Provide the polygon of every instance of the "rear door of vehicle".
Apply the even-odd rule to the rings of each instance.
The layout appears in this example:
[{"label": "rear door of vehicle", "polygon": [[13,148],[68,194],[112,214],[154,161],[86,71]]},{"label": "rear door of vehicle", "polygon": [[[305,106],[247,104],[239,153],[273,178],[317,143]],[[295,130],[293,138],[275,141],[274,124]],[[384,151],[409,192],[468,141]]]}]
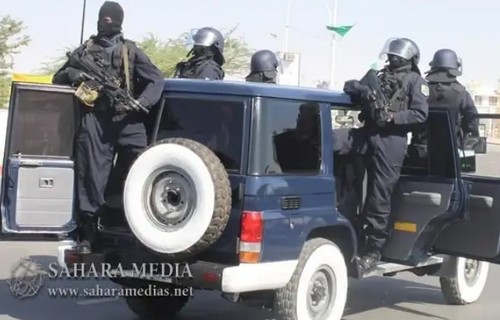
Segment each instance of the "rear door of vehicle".
[{"label": "rear door of vehicle", "polygon": [[498,132],[500,127],[500,114],[478,114],[481,123],[480,127],[485,127],[485,135],[480,142],[486,142],[488,147],[482,146],[476,147],[475,160],[475,165],[470,165],[462,170],[461,175],[462,180],[470,185],[470,196],[466,205],[468,219],[455,221],[440,232],[434,247],[437,252],[500,264],[500,145],[500,141]]},{"label": "rear door of vehicle", "polygon": [[78,118],[77,104],[72,89],[68,87],[21,83],[13,83],[5,132],[5,143],[3,161],[1,195],[2,235],[22,236],[28,234],[44,235],[49,234],[66,234],[75,228],[74,216],[75,198],[74,147],[76,126]]},{"label": "rear door of vehicle", "polygon": [[401,178],[395,187],[392,197],[392,211],[391,233],[384,249],[383,254],[385,260],[406,264],[416,264],[425,259],[437,234],[445,225],[451,221],[462,218],[461,205],[465,191],[460,179],[460,173],[455,155],[457,148],[457,143],[454,133],[454,124],[449,113],[444,109],[431,108],[427,122],[414,130],[411,141],[409,141],[407,156],[403,165]]}]

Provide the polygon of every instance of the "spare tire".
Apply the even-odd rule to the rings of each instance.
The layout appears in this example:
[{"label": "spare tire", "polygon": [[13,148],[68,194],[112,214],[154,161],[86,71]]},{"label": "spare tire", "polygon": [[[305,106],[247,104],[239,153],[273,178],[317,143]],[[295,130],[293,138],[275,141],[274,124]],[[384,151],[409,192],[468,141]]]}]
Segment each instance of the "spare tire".
[{"label": "spare tire", "polygon": [[221,162],[211,150],[196,141],[182,138],[170,138],[159,141],[145,149],[132,165],[126,179],[123,196],[125,216],[133,233],[142,244],[153,251],[175,258],[186,258],[206,250],[218,240],[227,225],[231,208],[231,193],[230,182],[226,171]]}]

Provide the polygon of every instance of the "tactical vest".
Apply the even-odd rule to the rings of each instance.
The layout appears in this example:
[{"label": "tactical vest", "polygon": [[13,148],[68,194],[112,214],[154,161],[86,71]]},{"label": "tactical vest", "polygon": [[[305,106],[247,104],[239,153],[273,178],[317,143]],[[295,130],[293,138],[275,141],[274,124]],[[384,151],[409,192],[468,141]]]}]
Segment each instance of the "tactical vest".
[{"label": "tactical vest", "polygon": [[381,83],[381,89],[384,94],[388,103],[388,107],[389,111],[393,112],[397,112],[407,110],[409,101],[408,96],[408,89],[411,72],[397,72],[383,71],[379,76]]},{"label": "tactical vest", "polygon": [[[99,58],[108,63],[104,70],[107,73],[119,79],[121,84],[121,88],[126,88],[135,98],[134,91],[134,81],[131,80],[131,75],[133,75],[136,47],[132,41],[127,40],[120,36],[111,46],[103,46],[96,42],[94,42],[94,38],[90,38],[84,45],[85,46],[83,54],[87,54],[95,58]],[[103,111],[113,107],[107,96],[101,96],[96,103],[94,110],[99,111]]]},{"label": "tactical vest", "polygon": [[460,110],[461,100],[463,98],[466,88],[459,83],[455,81],[456,82],[444,83],[436,83],[430,82],[429,84],[430,94],[428,100],[429,106],[434,107],[439,107],[448,109],[452,112],[452,117],[455,121],[458,130],[460,129],[461,121],[461,114]]},{"label": "tactical vest", "polygon": [[[176,70],[174,77],[177,78],[196,79],[200,79],[200,75],[202,72],[209,64],[214,63],[213,61],[204,57],[200,58],[199,57],[195,57],[186,62],[182,62],[177,65]],[[223,78],[224,74],[221,68],[220,71]]]}]

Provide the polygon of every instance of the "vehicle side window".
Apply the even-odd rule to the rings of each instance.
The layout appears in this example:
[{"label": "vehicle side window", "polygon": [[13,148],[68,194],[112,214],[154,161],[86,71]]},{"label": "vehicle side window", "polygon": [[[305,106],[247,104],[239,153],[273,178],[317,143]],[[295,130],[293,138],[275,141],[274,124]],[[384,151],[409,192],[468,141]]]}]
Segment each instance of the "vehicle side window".
[{"label": "vehicle side window", "polygon": [[203,144],[212,150],[219,158],[227,170],[240,170],[243,138],[244,111],[245,101],[240,101],[215,99],[167,97],[161,117],[156,140],[176,137],[180,137],[194,140]]},{"label": "vehicle side window", "polygon": [[321,139],[320,104],[315,102],[299,101],[279,99],[263,99],[256,105],[256,117],[252,133],[251,174],[301,174],[315,175],[319,173],[321,165],[321,154],[322,150]]},{"label": "vehicle side window", "polygon": [[448,113],[444,112],[430,111],[427,122],[415,128],[412,132],[412,138],[402,170],[403,174],[422,176],[433,176],[447,178],[455,178],[455,164],[454,155],[455,151],[452,140],[456,138],[451,131]]},{"label": "vehicle side window", "polygon": [[66,92],[53,92],[38,90],[18,89],[15,101],[13,120],[11,126],[10,147],[8,151],[10,155],[19,153],[26,155],[70,157],[73,155],[74,138],[76,127],[76,108],[73,94]]}]

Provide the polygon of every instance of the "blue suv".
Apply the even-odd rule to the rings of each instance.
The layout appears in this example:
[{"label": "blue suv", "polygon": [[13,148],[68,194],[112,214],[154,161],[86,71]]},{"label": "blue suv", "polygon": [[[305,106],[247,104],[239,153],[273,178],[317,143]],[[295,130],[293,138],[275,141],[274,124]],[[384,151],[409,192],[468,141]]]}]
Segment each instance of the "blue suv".
[{"label": "blue suv", "polygon": [[[461,150],[454,133],[454,122],[446,110],[431,107],[428,121],[419,129],[430,138],[425,146],[409,143],[408,154],[392,199],[392,229],[383,253],[383,262],[370,274],[360,273],[357,263],[358,236],[353,227],[360,213],[366,188],[365,169],[361,156],[336,157],[332,149],[332,131],[337,127],[361,126],[355,115],[359,110],[344,93],[325,90],[240,82],[168,79],[160,102],[146,119],[150,144],[135,161],[126,176],[113,178],[124,187],[108,192],[108,214],[123,218],[117,223],[100,222],[99,245],[90,253],[78,253],[67,236],[75,227],[74,145],[80,110],[72,88],[59,86],[18,83],[13,84],[3,166],[1,213],[3,236],[54,235],[60,239],[59,264],[67,269],[76,263],[88,264],[105,262],[115,267],[144,263],[189,263],[190,277],[141,277],[133,274],[109,279],[126,288],[143,288],[153,284],[158,288],[193,288],[197,290],[219,290],[226,299],[236,302],[258,301],[275,311],[281,319],[296,320],[317,319],[340,320],[346,304],[349,277],[390,276],[402,271],[440,277],[443,294],[450,304],[472,303],[479,298],[487,280],[489,263],[500,263],[500,185],[499,180],[469,176],[465,172],[475,171],[476,151]],[[189,296],[126,297],[127,304],[138,316],[162,318],[175,315],[186,305]]]}]

